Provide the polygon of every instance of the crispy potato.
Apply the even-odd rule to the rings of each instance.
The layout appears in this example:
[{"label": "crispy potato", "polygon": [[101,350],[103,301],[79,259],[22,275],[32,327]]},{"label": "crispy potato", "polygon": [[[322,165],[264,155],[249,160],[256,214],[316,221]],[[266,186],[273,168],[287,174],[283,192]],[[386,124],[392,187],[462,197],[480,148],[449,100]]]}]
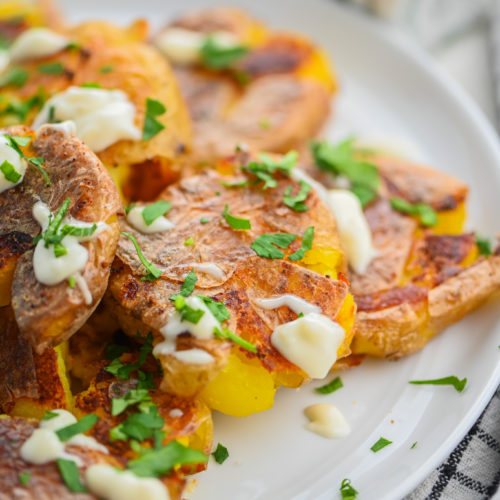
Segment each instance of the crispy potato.
[{"label": "crispy potato", "polygon": [[[25,462],[20,455],[20,448],[38,426],[37,421],[31,419],[3,417],[0,420],[0,500],[18,499],[35,500],[51,500],[55,499],[68,500],[83,500],[98,499],[95,495],[84,493],[73,493],[69,491],[61,477],[59,470],[55,462],[51,462],[43,465],[36,465]],[[121,464],[113,456],[94,449],[72,445],[68,447],[68,451],[79,457],[83,464],[81,470],[85,471],[90,465],[100,463],[107,464],[117,467]],[[19,475],[27,473],[31,475],[26,486],[21,485]]]},{"label": "crispy potato", "polygon": [[[178,177],[183,155],[189,149],[191,133],[189,117],[176,81],[168,64],[155,49],[143,43],[147,34],[147,23],[139,21],[125,29],[104,22],[92,21],[63,30],[64,34],[81,47],[77,50],[69,48],[49,57],[24,62],[20,65],[29,72],[29,78],[22,88],[7,87],[4,94],[8,97],[19,98],[23,101],[36,95],[40,88],[49,96],[62,91],[72,85],[77,86],[91,82],[99,84],[102,88],[119,89],[125,92],[136,108],[135,124],[142,130],[146,109],[146,98],[152,98],[161,102],[168,110],[156,119],[166,127],[150,140],[144,141],[121,140],[97,154],[118,183],[126,199],[152,199],[169,183]],[[38,71],[39,65],[49,63],[61,63],[64,68],[63,74],[43,74]],[[28,115],[27,124],[32,123],[35,110]],[[100,70],[105,66],[112,68],[108,73]]]},{"label": "crispy potato", "polygon": [[[0,194],[0,239],[1,263],[7,262],[7,269],[17,260],[12,278],[10,272],[0,272],[0,288],[12,288],[12,305],[21,333],[29,339],[36,351],[40,353],[68,338],[82,325],[96,307],[106,288],[111,262],[114,256],[120,229],[115,215],[122,210],[117,191],[111,179],[97,157],[76,137],[66,137],[62,132],[50,127],[45,127],[25,150],[28,156],[44,157],[44,167],[52,182],[52,186],[47,186],[44,179],[36,169],[28,167],[23,183]],[[87,283],[93,301],[88,306],[79,288],[70,289],[66,281],[50,287],[36,281],[33,269],[33,249],[26,243],[40,232],[40,228],[32,215],[32,207],[39,199],[45,202],[54,213],[67,196],[71,201],[69,213],[76,219],[89,222],[106,221],[109,227],[84,244],[89,252],[88,262],[81,273]],[[9,134],[27,136],[34,133],[23,127],[6,129]],[[24,245],[17,244],[22,233]]]},{"label": "crispy potato", "polygon": [[[284,190],[296,181],[281,177],[276,188],[264,191],[258,186],[239,188],[226,188],[220,182],[236,178],[225,177],[213,171],[204,171],[200,175],[184,179],[164,192],[161,197],[173,204],[168,216],[176,226],[168,232],[143,235],[123,220],[121,227],[135,236],[146,258],[162,270],[162,277],[153,283],[140,280],[143,268],[130,241],[126,237],[121,238],[106,300],[108,307],[113,310],[125,332],[133,336],[138,330],[144,335],[151,330],[157,343],[164,338],[159,332],[174,308],[168,296],[178,292],[185,275],[193,268],[198,277],[196,292],[224,302],[232,314],[228,327],[240,336],[256,344],[259,352],[257,356],[233,346],[231,356],[236,356],[259,371],[261,378],[253,377],[245,382],[247,394],[253,394],[252,382],[271,391],[263,400],[272,402],[275,385],[298,386],[308,378],[303,372],[280,355],[270,343],[269,337],[277,325],[297,317],[285,307],[268,311],[254,305],[255,298],[291,293],[319,305],[327,316],[340,322],[347,332],[345,342],[339,350],[339,359],[349,353],[355,307],[345,282],[338,273],[346,268],[332,216],[313,191],[307,199],[308,211],[298,213],[281,204]],[[160,356],[165,375],[161,388],[178,394],[191,395],[198,392],[212,380],[227,362],[228,344],[218,339],[207,341],[197,340],[189,336],[179,336],[176,348],[201,347],[211,353],[216,359],[211,365],[191,366],[176,360],[170,355]],[[302,261],[271,260],[257,257],[249,246],[258,234],[280,232],[300,234],[310,225],[315,225],[315,237],[312,249]],[[248,231],[233,230],[220,217],[226,203],[233,215],[251,218],[252,229]],[[200,263],[213,263],[222,271],[221,278],[196,269]],[[227,376],[215,382],[221,388],[227,383],[237,384],[237,379]],[[285,252],[289,254],[300,247],[299,237]],[[303,268],[321,268],[329,278]],[[194,246],[182,245],[188,237],[194,238]],[[203,216],[209,220],[205,225],[200,222]],[[216,398],[205,394],[212,404]],[[233,360],[230,366],[237,366],[237,361]]]},{"label": "crispy potato", "polygon": [[229,71],[211,71],[199,66],[173,66],[184,96],[188,105],[194,128],[194,153],[197,160],[212,161],[232,153],[238,143],[245,143],[253,149],[281,153],[300,146],[317,133],[328,116],[330,96],[337,86],[326,57],[310,41],[296,34],[272,33],[261,23],[239,9],[227,8],[210,8],[194,12],[174,21],[171,26],[209,34],[219,31],[230,33],[251,50]]}]

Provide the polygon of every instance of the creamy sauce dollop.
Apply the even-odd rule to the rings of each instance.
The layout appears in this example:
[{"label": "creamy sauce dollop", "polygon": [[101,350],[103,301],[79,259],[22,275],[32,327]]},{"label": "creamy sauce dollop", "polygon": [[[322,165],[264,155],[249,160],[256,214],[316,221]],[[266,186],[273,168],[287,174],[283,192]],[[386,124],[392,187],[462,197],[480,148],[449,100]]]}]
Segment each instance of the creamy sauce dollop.
[{"label": "creamy sauce dollop", "polygon": [[144,234],[150,234],[159,232],[163,232],[172,229],[176,225],[163,215],[156,218],[151,224],[147,225],[143,217],[143,210],[147,207],[143,206],[136,206],[131,209],[127,215],[127,220],[135,229]]},{"label": "creamy sauce dollop", "polygon": [[27,166],[27,162],[10,146],[8,140],[4,135],[0,135],[0,166],[5,161],[11,164],[17,174],[21,175],[20,179],[16,182],[12,182],[6,178],[4,173],[0,170],[0,193],[19,184],[23,181]]},{"label": "creamy sauce dollop", "polygon": [[13,61],[17,62],[46,57],[55,54],[65,48],[69,44],[69,39],[46,28],[40,27],[27,29],[19,36],[15,39],[10,48],[10,56]]},{"label": "creamy sauce dollop", "polygon": [[311,421],[305,424],[305,428],[315,433],[327,438],[339,438],[347,436],[351,430],[349,425],[345,418],[338,408],[331,404],[327,403],[319,403],[307,407],[304,411],[305,415]]},{"label": "creamy sauce dollop", "polygon": [[141,132],[134,123],[135,115],[135,106],[121,90],[111,90],[71,86],[67,89],[51,97],[45,104],[33,122],[33,128],[37,129],[43,124],[48,122],[51,108],[53,109],[54,120],[63,121],[70,120],[75,123],[76,135],[86,143],[95,153],[103,150],[120,140],[140,140]]}]

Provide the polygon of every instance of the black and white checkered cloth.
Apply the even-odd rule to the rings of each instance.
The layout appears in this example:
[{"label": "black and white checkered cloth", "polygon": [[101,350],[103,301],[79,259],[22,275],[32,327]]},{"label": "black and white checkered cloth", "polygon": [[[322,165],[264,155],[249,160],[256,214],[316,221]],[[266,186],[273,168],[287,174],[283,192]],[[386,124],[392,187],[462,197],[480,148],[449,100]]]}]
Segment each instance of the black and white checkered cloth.
[{"label": "black and white checkered cloth", "polygon": [[498,489],[500,481],[500,388],[499,388],[484,412],[457,447],[450,455],[428,478],[408,496],[404,500],[467,500],[490,499]]}]

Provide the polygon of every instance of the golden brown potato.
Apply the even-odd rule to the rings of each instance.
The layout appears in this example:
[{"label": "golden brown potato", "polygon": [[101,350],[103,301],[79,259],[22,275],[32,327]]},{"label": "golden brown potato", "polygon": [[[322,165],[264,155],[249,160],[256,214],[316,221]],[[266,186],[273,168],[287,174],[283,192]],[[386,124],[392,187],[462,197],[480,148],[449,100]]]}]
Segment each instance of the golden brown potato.
[{"label": "golden brown potato", "polygon": [[[94,83],[105,89],[119,89],[125,92],[136,108],[135,124],[141,131],[145,119],[146,99],[151,98],[161,102],[168,110],[156,119],[166,127],[150,140],[142,141],[122,140],[97,153],[127,199],[152,199],[169,183],[178,177],[181,166],[180,161],[190,146],[191,131],[189,118],[176,81],[167,62],[156,50],[144,43],[147,32],[147,23],[139,21],[125,29],[104,22],[92,21],[63,30],[64,34],[80,48],[67,48],[52,56],[25,62],[19,65],[28,71],[29,76],[26,83],[20,88],[10,86],[4,89],[6,97],[19,98],[24,101],[38,94],[41,88],[48,97],[71,86]],[[48,74],[39,72],[40,65],[59,63],[64,69],[61,74]],[[34,108],[27,118],[27,124],[31,123],[38,110]],[[111,68],[104,72],[101,68]]]},{"label": "golden brown potato", "polygon": [[[44,178],[35,168],[29,167],[21,184],[0,194],[0,238],[2,242],[0,262],[9,262],[9,267],[17,260],[12,278],[9,273],[0,273],[0,288],[10,288],[12,292],[12,306],[22,335],[28,338],[38,353],[67,339],[83,324],[98,304],[106,288],[111,263],[114,255],[119,234],[119,227],[116,217],[121,208],[118,192],[110,177],[97,157],[77,137],[68,137],[52,127],[45,127],[24,151],[30,158],[35,156],[44,158],[44,167],[53,184],[47,186]],[[87,264],[81,273],[93,298],[88,305],[79,287],[69,288],[66,281],[53,286],[42,285],[35,277],[33,267],[33,250],[26,242],[39,234],[41,229],[32,214],[33,205],[40,200],[44,201],[54,214],[66,198],[70,199],[69,214],[76,219],[86,222],[107,222],[107,228],[94,236],[90,241],[83,243],[89,253]],[[11,135],[34,136],[26,127],[18,127],[4,130]],[[15,244],[21,233],[25,246]]]},{"label": "golden brown potato", "polygon": [[[293,148],[298,148],[318,132],[329,114],[329,101],[336,84],[326,59],[319,49],[308,40],[296,34],[272,33],[261,23],[239,9],[215,7],[190,13],[174,21],[169,28],[180,28],[209,35],[215,32],[229,33],[243,45],[249,48],[249,52],[232,66],[220,72],[198,65],[175,65],[174,68],[184,97],[188,105],[194,128],[194,153],[197,160],[212,161],[232,153],[237,143],[244,143],[256,150],[284,153]],[[161,40],[161,32],[156,40]]]},{"label": "golden brown potato", "polygon": [[[270,343],[269,336],[278,324],[295,319],[296,315],[285,308],[267,311],[255,306],[255,298],[292,293],[320,306],[327,316],[340,322],[348,333],[339,353],[339,359],[349,353],[354,305],[348,294],[348,286],[338,273],[346,268],[334,221],[329,211],[313,191],[306,200],[309,210],[297,213],[282,203],[284,191],[289,187],[297,188],[297,183],[289,178],[280,176],[277,187],[264,191],[259,184],[236,188],[225,187],[220,183],[240,179],[234,169],[235,176],[223,176],[213,171],[206,171],[196,176],[185,178],[162,193],[161,198],[173,203],[167,217],[176,225],[170,231],[145,235],[136,230],[123,218],[121,227],[136,238],[146,259],[162,270],[162,277],[153,282],[140,280],[145,271],[129,238],[121,238],[106,300],[126,333],[134,336],[138,330],[144,335],[151,330],[157,343],[164,337],[158,332],[174,309],[168,296],[178,292],[185,275],[193,268],[198,277],[195,292],[225,303],[231,314],[228,327],[242,337],[256,344],[258,363],[279,380],[278,385],[299,386],[307,377],[302,371],[282,357]],[[229,353],[227,344],[218,339],[207,341],[181,336],[177,339],[177,348],[202,347],[215,357],[215,361],[206,365],[191,366],[178,361],[171,355],[160,355],[165,374],[162,388],[178,394],[189,395],[197,393],[215,376],[225,363]],[[249,246],[262,233],[290,233],[302,235],[308,226],[315,226],[315,235],[312,249],[298,262],[259,258]],[[226,204],[233,215],[251,219],[252,229],[247,231],[233,230],[221,217]],[[235,347],[243,359],[251,364],[257,361],[254,354]],[[221,273],[218,277],[203,270],[203,263],[215,264]],[[297,250],[301,244],[298,237],[286,251],[287,256]],[[193,245],[183,244],[189,237],[195,241]],[[230,161],[223,166],[227,169],[232,168]],[[304,269],[312,269],[328,276]]]}]

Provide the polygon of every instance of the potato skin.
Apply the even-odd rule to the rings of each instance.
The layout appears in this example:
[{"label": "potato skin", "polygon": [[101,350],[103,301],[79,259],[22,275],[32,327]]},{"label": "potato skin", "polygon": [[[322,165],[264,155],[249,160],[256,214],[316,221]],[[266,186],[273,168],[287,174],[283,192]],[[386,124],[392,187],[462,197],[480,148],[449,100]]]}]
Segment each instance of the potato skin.
[{"label": "potato skin", "polygon": [[[33,251],[31,247],[18,257],[18,246],[12,252],[12,246],[4,245],[6,259],[18,258],[11,284],[7,282],[1,286],[11,286],[12,294],[12,305],[21,333],[29,339],[36,351],[40,353],[70,337],[85,321],[98,304],[106,288],[109,272],[119,235],[119,227],[116,217],[122,209],[118,193],[109,175],[97,157],[77,137],[67,137],[62,132],[46,126],[29,145],[28,156],[44,157],[44,167],[51,179],[52,185],[47,187],[44,179],[36,169],[28,167],[23,183],[0,194],[0,236],[12,240],[14,234],[21,233],[32,239],[41,231],[32,214],[32,207],[39,200],[45,201],[53,213],[57,210],[67,196],[71,201],[69,214],[79,220],[89,222],[106,221],[109,227],[84,244],[89,252],[89,259],[81,274],[86,281],[93,298],[91,305],[85,305],[82,293],[78,288],[70,289],[66,282],[51,286],[43,285],[36,280],[33,269]],[[34,134],[22,126],[4,130],[11,135],[29,135]]]}]

